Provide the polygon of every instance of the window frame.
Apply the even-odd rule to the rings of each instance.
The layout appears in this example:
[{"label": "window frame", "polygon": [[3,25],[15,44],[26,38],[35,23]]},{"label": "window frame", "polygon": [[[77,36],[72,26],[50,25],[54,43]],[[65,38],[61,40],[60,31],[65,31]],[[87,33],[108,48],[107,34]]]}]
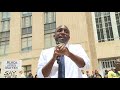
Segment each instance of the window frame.
[{"label": "window frame", "polygon": [[[44,12],[44,47],[47,48],[54,46],[56,45],[54,45],[55,43],[53,40],[53,35],[51,38],[51,35],[55,33],[56,27],[56,12]],[[49,39],[51,43],[49,44],[51,45],[47,45],[46,42],[46,35],[50,35],[50,39]],[[52,18],[50,23],[50,21],[47,21],[50,20],[47,18],[49,18],[48,14],[49,16],[49,13],[53,13],[53,17],[50,18]],[[45,20],[47,19],[48,19],[49,20]],[[53,43],[54,43],[54,44],[53,45]]]},{"label": "window frame", "polygon": [[[29,52],[32,51],[32,44],[31,44],[31,46],[28,45],[29,42],[29,38],[31,38],[31,43],[32,43],[32,12],[29,13],[29,12],[25,14],[23,14],[23,12],[22,12],[22,28],[21,28],[21,50],[22,52]],[[30,18],[30,25],[29,26],[25,26],[25,23],[26,21],[25,20],[26,20],[26,18],[28,18],[28,17]],[[27,47],[26,48],[23,48],[23,39],[27,39],[26,43],[27,43]],[[24,20],[24,21],[23,21]]]},{"label": "window frame", "polygon": [[95,16],[95,21],[97,33],[98,42],[112,41],[114,40],[114,36],[113,32],[112,23],[110,15],[110,12],[94,12]]}]

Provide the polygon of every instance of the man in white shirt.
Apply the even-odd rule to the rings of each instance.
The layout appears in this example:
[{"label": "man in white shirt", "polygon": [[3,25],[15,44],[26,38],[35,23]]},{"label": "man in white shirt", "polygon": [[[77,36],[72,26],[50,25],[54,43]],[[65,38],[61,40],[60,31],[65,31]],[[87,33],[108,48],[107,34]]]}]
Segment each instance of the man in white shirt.
[{"label": "man in white shirt", "polygon": [[90,61],[86,53],[80,44],[70,44],[69,46],[68,42],[70,38],[70,32],[67,26],[63,25],[62,25],[57,28],[56,29],[55,33],[54,38],[56,42],[56,45],[60,38],[62,44],[59,44],[55,47],[54,47],[47,49],[41,51],[43,52],[41,52],[38,64],[38,68],[37,73],[38,78],[58,78],[58,67],[57,58],[61,56],[62,55],[64,55],[65,69],[65,78],[82,78],[82,74],[80,70],[82,68],[89,68],[90,64]]}]

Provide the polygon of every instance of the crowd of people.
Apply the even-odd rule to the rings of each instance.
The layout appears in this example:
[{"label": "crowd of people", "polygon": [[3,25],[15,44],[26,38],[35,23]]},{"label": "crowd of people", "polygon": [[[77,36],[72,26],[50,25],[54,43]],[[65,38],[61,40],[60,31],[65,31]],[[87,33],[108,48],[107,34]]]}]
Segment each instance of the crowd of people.
[{"label": "crowd of people", "polygon": [[115,68],[113,70],[113,68],[110,70],[105,70],[105,77],[110,78],[120,78],[120,60],[116,60],[114,64]]},{"label": "crowd of people", "polygon": [[34,77],[31,71],[28,72],[28,75],[25,75],[24,70],[24,68],[23,68],[19,71],[19,75],[20,74],[18,78],[37,78],[37,73]]},{"label": "crowd of people", "polygon": [[[82,77],[85,78],[120,78],[120,71],[117,72],[115,69],[106,70],[108,69],[106,69],[103,76],[100,74],[98,70],[95,70],[90,73],[88,70],[81,70],[82,74]],[[21,73],[21,77],[19,78],[37,78],[37,74],[36,73],[34,77],[33,75],[30,71],[29,73],[26,77],[25,74],[21,72],[19,73]]]},{"label": "crowd of people", "polygon": [[99,70],[92,71],[91,75],[89,71],[81,70],[82,74],[82,77],[85,78],[102,78],[102,75],[97,71]]},{"label": "crowd of people", "polygon": [[[82,77],[85,78],[120,78],[120,71],[117,72],[115,69],[110,69],[112,70],[105,70],[103,77],[99,72],[98,70],[95,70],[90,73],[88,70],[81,70],[82,74]],[[37,78],[37,74],[36,73],[34,77],[33,75],[30,71],[29,73],[26,77],[23,72],[22,74],[21,72],[21,78]]]},{"label": "crowd of people", "polygon": [[29,75],[26,75],[22,72],[20,70],[20,74],[21,74],[19,78],[37,78],[37,74],[36,73],[34,77],[33,75],[30,71],[28,74]]},{"label": "crowd of people", "polygon": [[100,74],[98,70],[92,71],[90,74],[90,72],[85,70],[81,70],[82,74],[82,77],[85,78],[120,78],[120,71],[116,71],[118,70],[111,68],[113,69],[107,70],[107,68],[104,72],[103,76]]}]

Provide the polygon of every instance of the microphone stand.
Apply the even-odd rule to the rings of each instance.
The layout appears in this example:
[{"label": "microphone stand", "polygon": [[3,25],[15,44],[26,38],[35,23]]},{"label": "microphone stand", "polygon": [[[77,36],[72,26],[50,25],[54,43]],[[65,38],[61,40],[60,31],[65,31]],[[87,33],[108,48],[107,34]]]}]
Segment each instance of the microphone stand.
[{"label": "microphone stand", "polygon": [[[64,59],[64,55],[59,56],[57,57],[58,69],[58,78],[65,78],[65,68]],[[64,43],[66,41],[64,39],[58,38],[57,43],[58,44]]]}]

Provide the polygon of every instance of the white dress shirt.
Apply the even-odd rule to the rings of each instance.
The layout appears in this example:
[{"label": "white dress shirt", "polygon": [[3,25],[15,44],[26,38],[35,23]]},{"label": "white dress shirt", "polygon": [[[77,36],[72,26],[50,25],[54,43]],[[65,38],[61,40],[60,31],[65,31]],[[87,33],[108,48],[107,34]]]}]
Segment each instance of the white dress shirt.
[{"label": "white dress shirt", "polygon": [[[76,63],[72,61],[69,57],[65,56],[64,55],[65,65],[65,78],[82,78],[82,74],[80,68],[75,64]],[[38,67],[37,72],[38,78],[44,78],[44,77],[42,73],[42,68],[50,61],[53,56],[54,51],[55,47],[53,47],[48,49],[42,50],[42,51],[40,55],[40,57],[38,63]],[[90,67],[90,61],[86,53],[80,44],[71,44],[66,46],[68,47],[68,48],[70,52],[71,52],[76,55],[80,56],[85,61],[85,65],[82,69],[84,68],[87,69]],[[48,78],[58,78],[58,68],[57,59],[53,65],[51,72]]]}]

